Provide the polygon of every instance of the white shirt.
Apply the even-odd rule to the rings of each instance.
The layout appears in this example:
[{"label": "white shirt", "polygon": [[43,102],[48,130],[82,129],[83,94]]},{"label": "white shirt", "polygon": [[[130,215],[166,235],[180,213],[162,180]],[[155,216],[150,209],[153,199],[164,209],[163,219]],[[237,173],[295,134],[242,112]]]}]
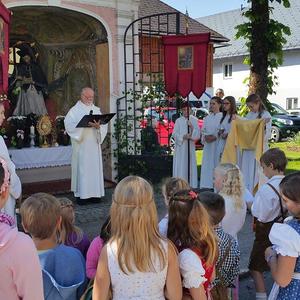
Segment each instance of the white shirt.
[{"label": "white shirt", "polygon": [[270,232],[269,237],[270,240],[273,245],[273,249],[275,250],[277,254],[284,256],[296,257],[296,258],[300,256],[300,236],[296,230],[294,228],[287,224],[275,223],[272,227]]},{"label": "white shirt", "polygon": [[[279,199],[278,195],[274,192],[272,188],[266,184],[263,184],[258,190],[255,196],[253,204],[251,208],[252,215],[257,218],[261,222],[266,223],[272,221],[276,218],[281,214]],[[266,182],[273,185],[277,191],[279,189],[279,185],[281,181],[284,177],[284,175],[275,175],[270,179]]]},{"label": "white shirt", "polygon": [[193,251],[189,249],[184,249],[184,250],[180,252],[178,256],[179,262],[180,273],[181,273],[183,279],[182,283],[183,287],[188,288],[197,288],[207,280],[205,277],[205,271],[202,265],[202,263],[200,259],[197,254]]}]

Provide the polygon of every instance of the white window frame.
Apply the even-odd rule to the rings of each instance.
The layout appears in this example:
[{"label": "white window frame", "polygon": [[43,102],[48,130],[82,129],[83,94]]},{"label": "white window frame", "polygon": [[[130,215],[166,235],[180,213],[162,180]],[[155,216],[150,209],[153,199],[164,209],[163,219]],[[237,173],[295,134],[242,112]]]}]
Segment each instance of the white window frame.
[{"label": "white window frame", "polygon": [[[222,67],[223,79],[232,79],[233,75],[233,63],[231,62],[227,62],[229,63],[223,63]],[[231,75],[227,75],[227,77],[225,71],[226,67],[228,68],[227,72],[230,73],[230,65],[231,67]]]},{"label": "white window frame", "polygon": [[[286,108],[287,110],[296,109],[300,108],[299,105],[298,97],[290,97],[286,98]],[[290,105],[288,104],[291,104],[291,107],[289,107]]]}]

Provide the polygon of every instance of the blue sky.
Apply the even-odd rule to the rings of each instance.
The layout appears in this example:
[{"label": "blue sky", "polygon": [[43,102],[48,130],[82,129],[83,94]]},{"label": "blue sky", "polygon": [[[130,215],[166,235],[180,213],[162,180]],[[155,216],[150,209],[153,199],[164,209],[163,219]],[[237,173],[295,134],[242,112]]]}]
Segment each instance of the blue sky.
[{"label": "blue sky", "polygon": [[246,0],[161,0],[164,2],[182,12],[185,12],[187,7],[187,9],[190,17],[195,18],[203,16],[211,15],[217,13],[226,11],[240,8],[242,3],[244,7],[248,5]]}]

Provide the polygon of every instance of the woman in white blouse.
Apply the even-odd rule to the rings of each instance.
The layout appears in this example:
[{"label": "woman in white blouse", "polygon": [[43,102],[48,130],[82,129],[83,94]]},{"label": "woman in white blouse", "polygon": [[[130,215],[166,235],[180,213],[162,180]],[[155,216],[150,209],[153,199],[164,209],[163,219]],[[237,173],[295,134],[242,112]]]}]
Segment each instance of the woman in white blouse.
[{"label": "woman in white blouse", "polygon": [[200,183],[200,188],[213,188],[213,173],[215,168],[219,162],[219,158],[217,156],[217,151],[218,133],[221,117],[222,119],[222,113],[220,112],[222,101],[219,97],[212,97],[210,101],[210,114],[204,118],[204,121],[202,129],[202,135],[201,139],[204,146],[203,151],[201,170]]}]

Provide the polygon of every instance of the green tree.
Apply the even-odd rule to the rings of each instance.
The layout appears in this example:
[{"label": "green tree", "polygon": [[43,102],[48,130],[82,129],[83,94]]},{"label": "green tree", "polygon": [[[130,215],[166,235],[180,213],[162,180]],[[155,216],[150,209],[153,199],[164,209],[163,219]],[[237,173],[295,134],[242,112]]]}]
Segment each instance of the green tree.
[{"label": "green tree", "polygon": [[237,31],[236,38],[244,37],[246,40],[246,46],[248,47],[250,55],[245,59],[245,63],[249,64],[250,68],[249,87],[249,94],[254,93],[259,94],[262,99],[269,108],[268,95],[275,93],[274,87],[277,85],[277,78],[274,74],[275,69],[279,67],[283,61],[283,47],[286,42],[285,35],[290,35],[290,29],[283,24],[269,17],[274,8],[270,5],[274,2],[277,2],[283,5],[287,8],[291,6],[289,0],[246,0],[251,6],[243,14],[249,21],[236,27]]}]

